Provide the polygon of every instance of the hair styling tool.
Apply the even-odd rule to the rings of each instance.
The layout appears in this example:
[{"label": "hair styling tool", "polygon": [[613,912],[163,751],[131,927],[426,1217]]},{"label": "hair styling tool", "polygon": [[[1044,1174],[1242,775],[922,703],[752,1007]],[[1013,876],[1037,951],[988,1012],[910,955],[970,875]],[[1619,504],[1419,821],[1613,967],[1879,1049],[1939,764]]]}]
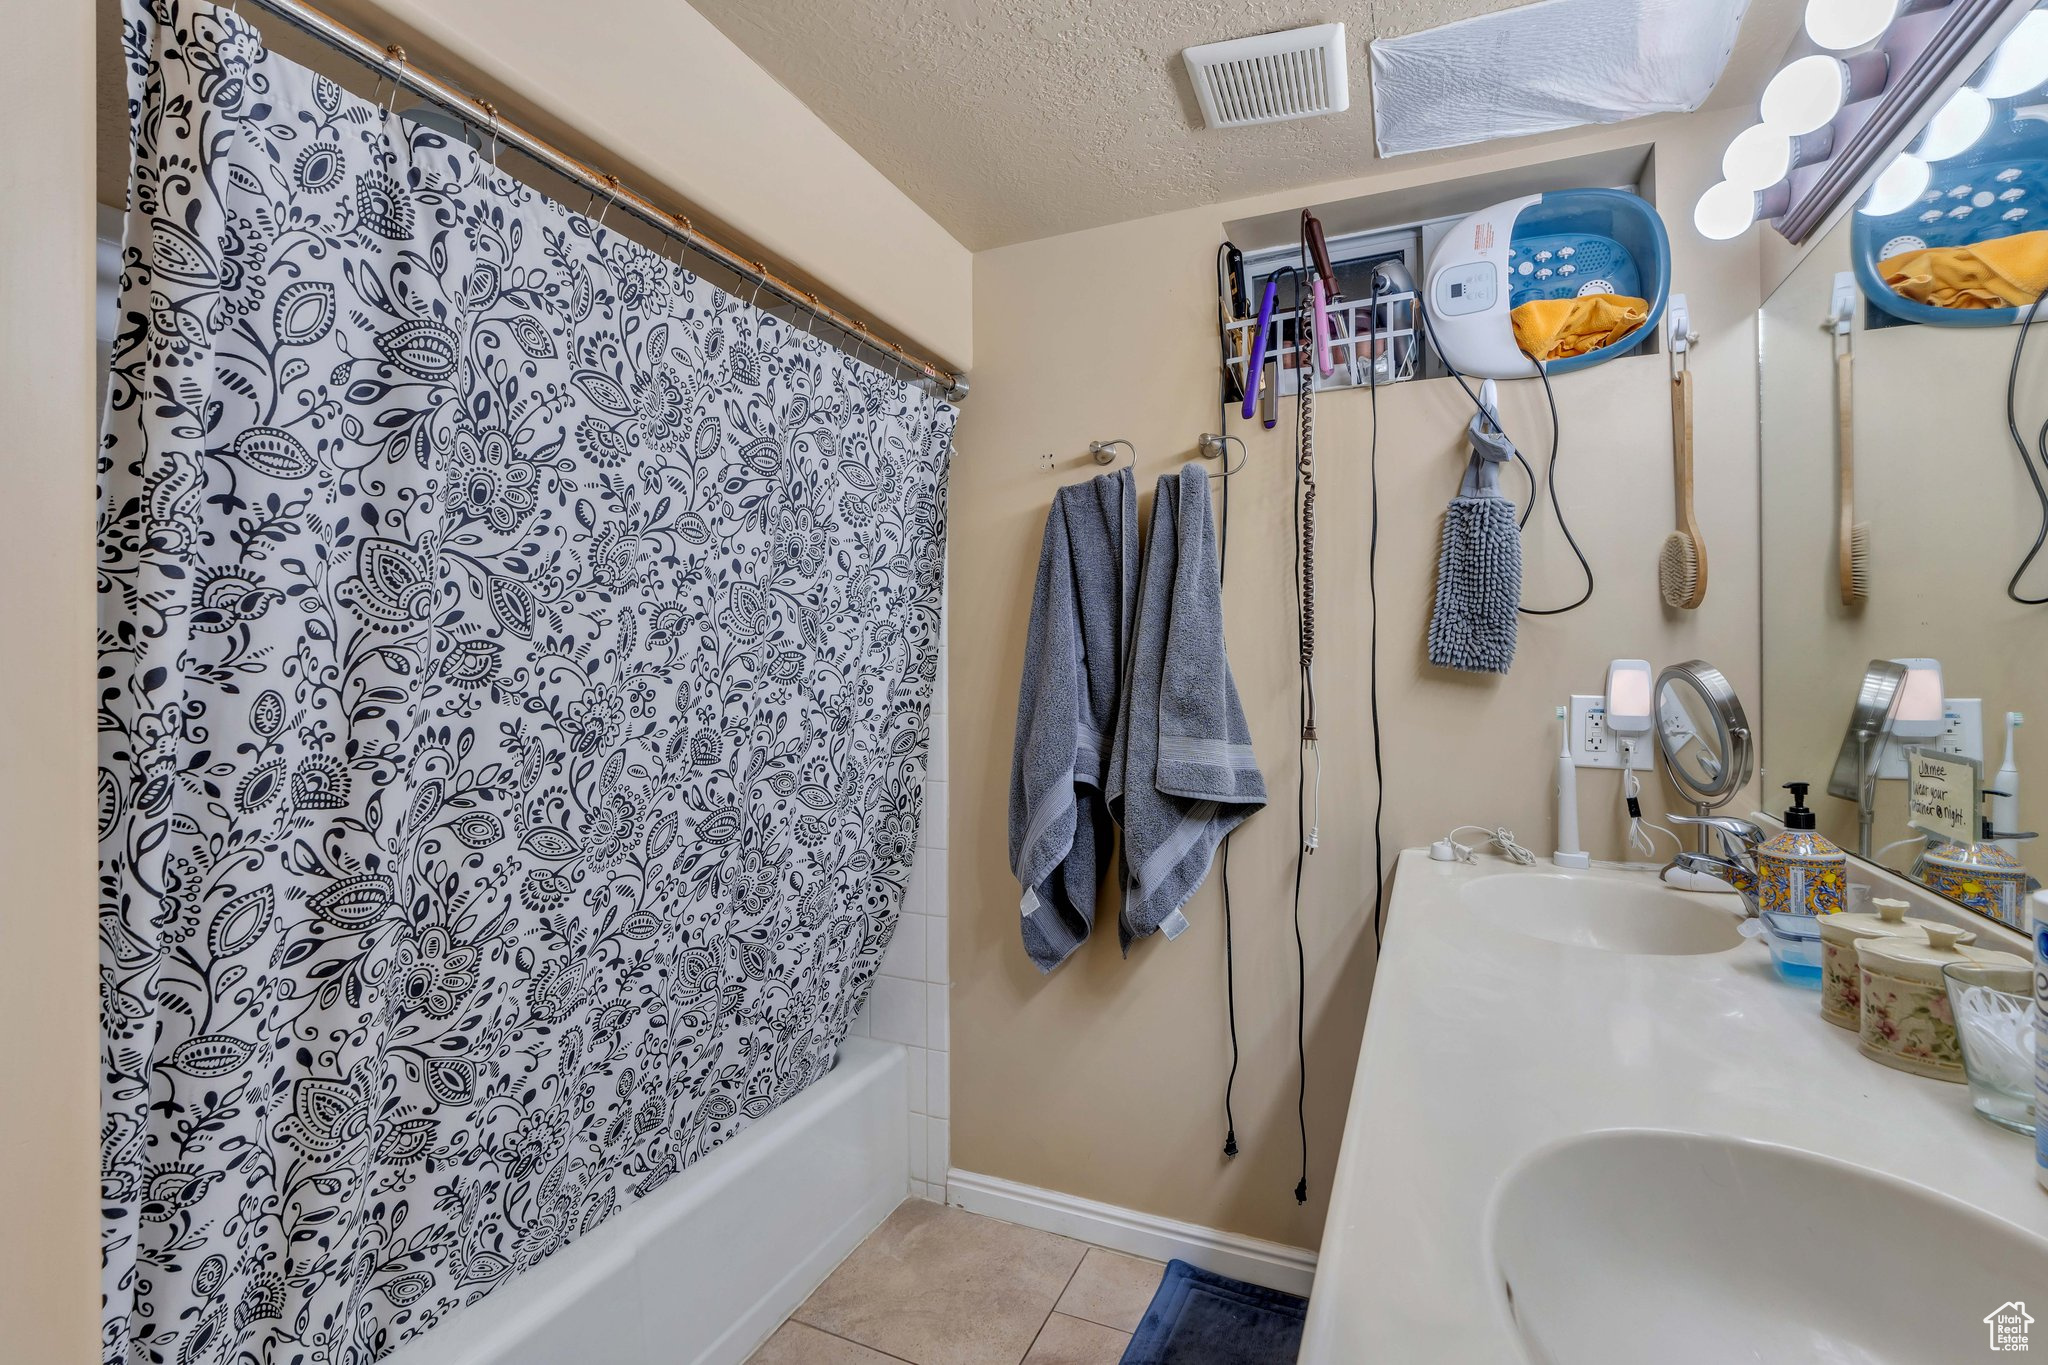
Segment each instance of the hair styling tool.
[{"label": "hair styling tool", "polygon": [[1322,282],[1331,302],[1341,301],[1343,297],[1338,287],[1321,224],[1311,211],[1303,210],[1301,217],[1301,231],[1315,274]]},{"label": "hair styling tool", "polygon": [[1250,358],[1246,371],[1246,389],[1241,414],[1248,421],[1257,415],[1259,390],[1264,374],[1267,358],[1267,339],[1272,323],[1278,292],[1278,280],[1276,276],[1267,282],[1253,335]]},{"label": "hair styling tool", "polygon": [[1327,307],[1327,292],[1322,278],[1318,276],[1312,282],[1315,345],[1318,372],[1325,377],[1331,376],[1334,368],[1333,337],[1333,326]]},{"label": "hair styling tool", "polygon": [[[1313,667],[1316,647],[1315,518],[1317,490],[1315,452],[1315,387],[1311,370],[1310,328],[1315,322],[1310,294],[1297,292],[1294,336],[1295,354],[1300,380],[1296,442],[1296,498],[1295,509],[1297,618],[1300,682],[1301,755],[1297,783],[1297,823],[1299,835],[1293,897],[1293,923],[1297,952],[1297,1045],[1298,1075],[1297,1114],[1302,1156],[1301,1175],[1294,1192],[1298,1205],[1308,1201],[1308,1144],[1305,1115],[1307,1077],[1305,1044],[1306,958],[1300,911],[1306,861],[1318,848],[1321,769]],[[1304,214],[1304,230],[1314,219]]]},{"label": "hair styling tool", "polygon": [[1246,381],[1232,361],[1243,360],[1245,339],[1241,331],[1233,331],[1228,324],[1244,318],[1248,305],[1244,276],[1243,254],[1233,243],[1226,241],[1219,246],[1216,261],[1217,270],[1219,346],[1226,402],[1242,400]]}]

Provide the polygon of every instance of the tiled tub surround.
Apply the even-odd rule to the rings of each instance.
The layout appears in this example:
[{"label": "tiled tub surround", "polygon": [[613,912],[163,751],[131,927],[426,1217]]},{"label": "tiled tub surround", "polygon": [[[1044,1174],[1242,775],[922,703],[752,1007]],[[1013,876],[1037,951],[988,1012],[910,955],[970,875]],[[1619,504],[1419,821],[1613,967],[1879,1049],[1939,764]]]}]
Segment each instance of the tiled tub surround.
[{"label": "tiled tub surround", "polygon": [[948,670],[946,664],[949,629],[942,623],[939,672],[934,694],[927,778],[919,836],[900,921],[881,964],[867,1004],[854,1023],[851,1032],[903,1045],[908,1053],[909,1190],[916,1197],[944,1203],[949,1162],[949,983],[947,929]]},{"label": "tiled tub surround", "polygon": [[[1347,1285],[1347,1293],[1311,1296],[1303,1365],[1424,1359],[1443,1365],[1520,1365],[1524,1358],[1490,1263],[1487,1211],[1504,1177],[1529,1155],[1567,1137],[1605,1129],[1659,1129],[1714,1134],[1799,1148],[1926,1187],[2048,1239],[2048,1201],[2034,1185],[2029,1145],[1974,1116],[1964,1087],[1907,1075],[1859,1056],[1856,1036],[1820,1018],[1819,994],[1780,983],[1760,942],[1693,956],[1630,955],[1550,943],[1505,929],[1478,907],[1500,890],[1465,893],[1476,879],[1555,875],[1555,868],[1521,869],[1487,856],[1474,865],[1432,863],[1425,850],[1407,850],[1398,862],[1386,941],[1359,1059],[1318,1267],[1318,1282]],[[1598,869],[1575,876],[1654,886],[1653,873]],[[1984,1309],[2026,1294],[1986,1283]],[[1980,944],[2005,946],[1996,927],[1979,920]],[[1916,899],[1914,915],[1940,913]],[[1882,880],[1859,866],[1857,880]]]}]

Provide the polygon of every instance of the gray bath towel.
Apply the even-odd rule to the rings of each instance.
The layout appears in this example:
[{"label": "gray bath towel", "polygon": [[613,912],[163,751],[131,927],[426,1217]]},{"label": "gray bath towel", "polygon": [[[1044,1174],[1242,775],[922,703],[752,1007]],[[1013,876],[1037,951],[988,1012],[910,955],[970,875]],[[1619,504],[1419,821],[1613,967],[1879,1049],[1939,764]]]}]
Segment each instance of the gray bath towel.
[{"label": "gray bath towel", "polygon": [[1444,518],[1434,612],[1428,633],[1428,659],[1434,666],[1458,670],[1504,674],[1510,669],[1517,643],[1523,554],[1515,505],[1499,490],[1498,470],[1516,451],[1498,424],[1498,411],[1489,404],[1490,421],[1475,413],[1468,430],[1472,453],[1458,496],[1448,506]]},{"label": "gray bath towel", "polygon": [[1105,792],[1105,776],[1136,596],[1137,522],[1134,478],[1128,469],[1059,490],[1047,521],[1030,618],[1014,745],[1009,828],[1011,866],[1023,890],[1020,905],[1024,948],[1041,971],[1049,971],[1067,958],[1092,931],[1097,890],[1114,835]]},{"label": "gray bath towel", "polygon": [[1207,474],[1194,462],[1157,483],[1121,716],[1110,766],[1110,803],[1123,835],[1124,899],[1119,928],[1123,947],[1160,929],[1174,939],[1188,926],[1181,909],[1205,878],[1215,851],[1225,835],[1265,804],[1266,793],[1226,654],[1216,541]]}]

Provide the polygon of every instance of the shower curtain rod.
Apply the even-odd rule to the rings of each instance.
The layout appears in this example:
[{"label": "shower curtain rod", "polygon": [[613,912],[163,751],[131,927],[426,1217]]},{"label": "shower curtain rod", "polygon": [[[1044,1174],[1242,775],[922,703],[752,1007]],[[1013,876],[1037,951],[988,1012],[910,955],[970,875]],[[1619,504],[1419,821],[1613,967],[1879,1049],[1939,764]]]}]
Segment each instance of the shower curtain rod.
[{"label": "shower curtain rod", "polygon": [[617,177],[599,171],[499,115],[495,105],[410,65],[401,45],[382,46],[302,0],[248,0],[253,5],[274,14],[335,49],[380,72],[380,77],[448,109],[501,145],[511,147],[725,267],[840,331],[859,345],[867,345],[930,380],[946,400],[959,403],[969,390],[967,378],[875,334],[864,321],[839,311],[771,271],[764,263],[746,258],[694,228],[687,216],[671,212],[623,186]]}]

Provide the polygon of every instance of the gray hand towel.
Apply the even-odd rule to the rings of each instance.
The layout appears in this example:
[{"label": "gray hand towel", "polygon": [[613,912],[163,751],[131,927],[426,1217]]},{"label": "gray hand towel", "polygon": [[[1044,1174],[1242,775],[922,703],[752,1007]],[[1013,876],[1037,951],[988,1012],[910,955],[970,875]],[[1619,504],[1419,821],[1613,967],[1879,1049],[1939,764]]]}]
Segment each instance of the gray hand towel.
[{"label": "gray hand towel", "polygon": [[1516,652],[1522,571],[1522,553],[1516,507],[1500,490],[1497,470],[1515,455],[1515,448],[1498,425],[1498,409],[1490,409],[1490,422],[1475,414],[1468,431],[1472,451],[1458,496],[1447,507],[1443,525],[1435,603],[1428,635],[1428,659],[1433,666],[1464,671],[1506,674]]},{"label": "gray hand towel", "polygon": [[1097,889],[1114,834],[1104,790],[1109,741],[1116,719],[1136,593],[1137,563],[1135,481],[1129,469],[1059,490],[1048,517],[1031,611],[1013,754],[1009,833],[1011,867],[1023,889],[1020,905],[1024,948],[1041,971],[1048,972],[1065,960],[1092,931]]},{"label": "gray hand towel", "polygon": [[1110,766],[1110,806],[1123,832],[1124,900],[1119,927],[1122,947],[1162,929],[1171,940],[1188,927],[1181,908],[1204,881],[1216,849],[1226,834],[1263,806],[1267,796],[1225,650],[1216,541],[1207,474],[1193,462],[1157,484],[1120,723]]}]

